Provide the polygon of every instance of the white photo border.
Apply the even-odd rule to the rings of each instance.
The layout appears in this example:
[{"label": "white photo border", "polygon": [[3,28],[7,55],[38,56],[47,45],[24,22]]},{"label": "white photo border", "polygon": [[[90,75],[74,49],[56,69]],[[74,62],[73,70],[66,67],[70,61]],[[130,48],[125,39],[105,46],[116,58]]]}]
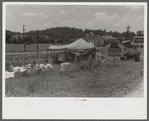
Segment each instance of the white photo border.
[{"label": "white photo border", "polygon": [[[147,3],[145,2],[110,2],[106,3],[102,2],[98,3],[94,2],[59,2],[3,2],[2,7],[2,29],[3,27],[2,36],[3,40],[2,41],[2,71],[2,78],[3,76],[2,85],[2,118],[5,119],[147,119]],[[41,97],[39,98],[35,97],[31,98],[21,97],[23,98],[17,97],[5,97],[5,72],[4,74],[5,66],[5,47],[6,49],[5,41],[6,19],[6,6],[9,5],[23,5],[21,4],[26,5],[144,5],[144,97],[142,98],[98,98],[100,99],[93,98],[84,98],[88,101],[74,101],[74,98],[45,98]],[[80,98],[79,96],[78,99]]]}]

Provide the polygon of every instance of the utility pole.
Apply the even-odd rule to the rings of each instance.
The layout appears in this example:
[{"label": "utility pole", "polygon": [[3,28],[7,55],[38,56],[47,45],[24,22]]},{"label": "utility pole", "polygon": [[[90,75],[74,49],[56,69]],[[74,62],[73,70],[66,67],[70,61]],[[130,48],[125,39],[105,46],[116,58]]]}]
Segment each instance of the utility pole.
[{"label": "utility pole", "polygon": [[38,53],[38,29],[37,31],[37,55]]},{"label": "utility pole", "polygon": [[24,46],[24,53],[25,51],[25,41],[24,34],[25,28],[24,30],[25,25],[23,25],[23,34]]},{"label": "utility pole", "polygon": [[127,30],[126,35],[127,39],[129,39],[129,29],[132,27],[129,27],[129,24],[127,28],[126,26]]}]

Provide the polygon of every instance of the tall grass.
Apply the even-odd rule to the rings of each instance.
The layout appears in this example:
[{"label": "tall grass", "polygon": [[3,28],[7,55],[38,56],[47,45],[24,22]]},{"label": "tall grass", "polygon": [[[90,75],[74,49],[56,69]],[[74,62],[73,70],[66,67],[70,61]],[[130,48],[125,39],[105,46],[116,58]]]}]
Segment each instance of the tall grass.
[{"label": "tall grass", "polygon": [[[142,68],[143,63],[123,62],[108,62],[102,63],[98,61],[94,61],[91,59],[86,60],[88,61],[83,61],[71,63],[69,67],[64,71],[63,72],[58,69],[60,69],[60,65],[53,65],[53,69],[43,73],[31,73],[30,75],[26,76],[17,75],[15,78],[12,78],[6,79],[6,96],[17,96],[22,97],[26,96],[31,97],[35,96],[40,97],[79,97],[110,97],[116,93],[116,92],[120,92],[125,89],[128,89],[124,92],[129,91],[134,87],[128,85],[130,85],[137,79],[141,76],[142,71],[140,71],[140,68]],[[140,82],[135,82],[136,84]]]},{"label": "tall grass", "polygon": [[8,62],[10,65],[17,66],[25,66],[25,65],[33,62],[34,61],[38,63],[42,63],[46,60],[48,60],[48,62],[51,62],[51,57],[50,56],[46,56],[46,54],[42,54],[38,53],[40,54],[26,54],[22,55],[18,54],[14,55],[6,55],[6,59],[5,59],[7,64]]}]

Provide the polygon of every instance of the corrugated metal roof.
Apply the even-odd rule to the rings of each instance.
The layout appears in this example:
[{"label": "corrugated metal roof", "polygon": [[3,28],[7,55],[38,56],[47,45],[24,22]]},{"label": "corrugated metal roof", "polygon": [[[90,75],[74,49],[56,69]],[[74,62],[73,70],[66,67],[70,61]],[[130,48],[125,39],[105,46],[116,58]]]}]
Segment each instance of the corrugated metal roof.
[{"label": "corrugated metal roof", "polygon": [[107,41],[110,39],[118,39],[113,37],[109,35],[107,36],[101,36]]},{"label": "corrugated metal roof", "polygon": [[144,38],[144,36],[134,36],[134,38]]}]

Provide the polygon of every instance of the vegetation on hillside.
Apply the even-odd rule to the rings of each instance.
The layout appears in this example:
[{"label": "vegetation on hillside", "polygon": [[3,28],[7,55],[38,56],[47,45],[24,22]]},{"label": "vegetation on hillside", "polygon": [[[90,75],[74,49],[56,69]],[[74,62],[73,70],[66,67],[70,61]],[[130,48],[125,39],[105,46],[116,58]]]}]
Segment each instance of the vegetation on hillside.
[{"label": "vegetation on hillside", "polygon": [[[86,29],[84,30],[75,28],[67,27],[57,27],[55,28],[49,28],[45,30],[38,30],[38,42],[41,43],[51,43],[62,44],[66,44],[74,42],[76,39],[81,38],[87,38],[93,35],[110,35],[114,37],[118,38],[118,40],[123,41],[126,37],[126,32],[122,32],[122,33],[115,31],[110,31],[108,32],[105,30],[100,29],[96,30]],[[8,43],[19,44],[24,43],[23,36],[23,34],[18,32],[14,32],[7,30],[6,31],[6,43]],[[35,43],[37,42],[37,31],[29,31],[24,33],[24,38],[26,42]],[[141,36],[143,35],[143,31],[139,31],[135,34],[135,32],[129,32],[129,36],[131,40],[132,40],[135,35],[137,35]]]}]

